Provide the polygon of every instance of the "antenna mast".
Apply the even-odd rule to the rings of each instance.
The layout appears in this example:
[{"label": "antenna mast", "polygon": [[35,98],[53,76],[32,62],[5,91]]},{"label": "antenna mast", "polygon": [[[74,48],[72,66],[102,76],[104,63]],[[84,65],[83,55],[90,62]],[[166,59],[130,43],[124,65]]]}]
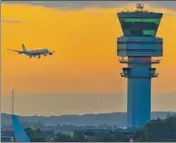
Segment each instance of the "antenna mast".
[{"label": "antenna mast", "polygon": [[138,11],[142,12],[144,9],[144,5],[142,4],[136,4],[136,11]]},{"label": "antenna mast", "polygon": [[128,11],[127,2],[129,1],[125,0],[126,2],[126,6],[125,10]]},{"label": "antenna mast", "polygon": [[14,90],[12,90],[12,114],[14,114]]}]

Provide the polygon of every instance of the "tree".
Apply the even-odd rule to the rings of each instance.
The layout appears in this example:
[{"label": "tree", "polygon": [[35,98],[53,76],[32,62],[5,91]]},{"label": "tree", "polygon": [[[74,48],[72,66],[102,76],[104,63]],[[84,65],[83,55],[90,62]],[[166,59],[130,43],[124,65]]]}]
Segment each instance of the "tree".
[{"label": "tree", "polygon": [[43,132],[39,129],[34,130],[30,128],[29,128],[25,129],[25,130],[28,135],[31,142],[42,142],[46,141],[44,136]]},{"label": "tree", "polygon": [[169,116],[169,117],[163,120],[161,119],[153,120],[151,121],[143,127],[140,131],[135,134],[135,141],[141,141],[161,142],[176,141],[176,117],[172,116]]},{"label": "tree", "polygon": [[66,134],[58,133],[54,139],[55,142],[69,142],[73,141],[72,137],[71,136]]},{"label": "tree", "polygon": [[73,137],[73,141],[78,142],[83,142],[88,141],[83,132],[74,132],[72,139]]}]

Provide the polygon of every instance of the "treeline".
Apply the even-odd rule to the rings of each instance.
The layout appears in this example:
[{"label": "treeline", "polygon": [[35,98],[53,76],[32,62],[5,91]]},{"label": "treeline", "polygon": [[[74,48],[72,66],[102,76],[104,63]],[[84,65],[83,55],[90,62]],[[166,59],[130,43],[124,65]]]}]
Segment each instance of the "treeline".
[{"label": "treeline", "polygon": [[151,121],[147,124],[139,131],[135,133],[134,140],[137,141],[154,142],[176,142],[176,116],[171,116],[163,120],[161,119],[153,120]]},{"label": "treeline", "polygon": [[43,132],[39,129],[35,130],[29,128],[25,130],[29,136],[31,142],[104,142],[127,141],[129,140],[127,135],[123,134],[123,132],[117,132],[107,131],[99,132],[89,133],[89,136],[87,133],[78,131],[79,132],[73,132],[73,134],[71,135],[64,133],[59,133],[49,138],[45,136]]},{"label": "treeline", "polygon": [[42,131],[38,129],[37,130],[33,130],[29,128],[25,130],[29,136],[30,140],[33,142],[43,142],[47,141],[60,142],[128,142],[129,140],[129,136],[133,136],[133,140],[135,141],[142,142],[175,142],[176,140],[176,118],[175,116],[171,116],[167,118],[162,120],[163,119],[152,120],[141,129],[135,132],[127,133],[129,132],[124,132],[120,131],[116,132],[108,130],[101,132],[94,132],[87,134],[89,133],[81,132],[73,132],[73,135],[71,135],[60,133],[53,136],[54,137],[46,138],[46,136]]}]

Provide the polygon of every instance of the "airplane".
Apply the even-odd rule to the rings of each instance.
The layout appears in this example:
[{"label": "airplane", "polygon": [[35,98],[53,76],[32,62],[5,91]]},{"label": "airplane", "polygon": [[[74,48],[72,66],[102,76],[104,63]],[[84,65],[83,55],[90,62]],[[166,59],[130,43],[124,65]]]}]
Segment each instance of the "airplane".
[{"label": "airplane", "polygon": [[24,54],[28,56],[30,57],[28,58],[36,57],[37,55],[39,59],[40,58],[42,54],[43,55],[45,56],[50,55],[54,55],[52,54],[56,51],[52,51],[52,52],[47,49],[32,50],[27,50],[24,44],[22,44],[23,51],[14,50],[12,49],[8,49],[8,50],[16,52],[19,54]]}]

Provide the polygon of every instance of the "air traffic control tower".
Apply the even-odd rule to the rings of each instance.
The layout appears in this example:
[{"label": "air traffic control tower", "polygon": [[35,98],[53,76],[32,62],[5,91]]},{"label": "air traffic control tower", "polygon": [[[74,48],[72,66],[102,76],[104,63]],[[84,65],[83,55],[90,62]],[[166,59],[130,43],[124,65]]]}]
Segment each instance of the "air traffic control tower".
[{"label": "air traffic control tower", "polygon": [[151,78],[158,77],[158,75],[156,72],[156,68],[152,68],[152,64],[159,64],[160,60],[152,60],[152,57],[161,57],[163,54],[163,42],[162,38],[155,37],[158,28],[160,23],[160,21],[163,15],[162,13],[157,13],[145,11],[143,9],[144,6],[140,4],[137,4],[136,11],[130,12],[121,12],[117,14],[120,22],[123,33],[123,35],[117,39],[117,56],[123,57],[118,61],[122,64],[126,64],[127,66],[126,68],[122,68],[121,76],[128,79],[127,102],[127,128],[140,128],[150,120],[151,114]]}]

